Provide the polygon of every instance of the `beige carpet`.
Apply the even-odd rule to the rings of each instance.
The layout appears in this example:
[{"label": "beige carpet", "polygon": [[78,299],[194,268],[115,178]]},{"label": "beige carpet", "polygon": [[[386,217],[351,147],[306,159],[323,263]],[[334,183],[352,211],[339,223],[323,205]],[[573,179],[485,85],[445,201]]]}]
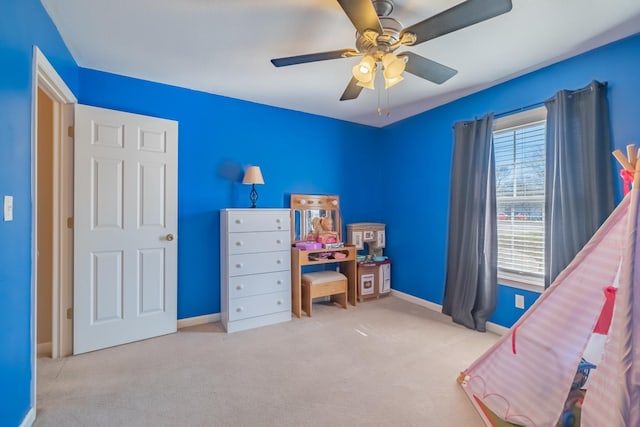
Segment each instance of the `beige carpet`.
[{"label": "beige carpet", "polygon": [[175,334],[59,360],[38,359],[37,414],[35,426],[422,426],[482,426],[482,422],[456,381],[457,374],[499,338],[491,333],[478,333],[453,324],[448,317],[395,297],[391,296],[344,309],[324,304],[314,304],[314,317],[227,335],[219,323],[186,328]]}]

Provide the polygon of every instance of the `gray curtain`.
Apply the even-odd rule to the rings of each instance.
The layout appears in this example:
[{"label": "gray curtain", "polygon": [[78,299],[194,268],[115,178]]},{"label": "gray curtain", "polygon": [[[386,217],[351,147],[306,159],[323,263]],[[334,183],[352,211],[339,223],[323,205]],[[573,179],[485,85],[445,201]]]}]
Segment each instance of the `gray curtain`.
[{"label": "gray curtain", "polygon": [[545,190],[545,287],[549,286],[560,272],[564,269],[614,209],[613,179],[610,140],[610,132],[606,84],[594,81],[587,86],[574,91],[562,90],[545,103],[547,110],[547,136]]},{"label": "gray curtain", "polygon": [[495,167],[492,138],[493,115],[489,114],[480,120],[456,123],[454,127],[454,148],[451,187],[446,281],[443,307],[442,312],[451,316],[453,321],[469,328],[484,332],[486,325],[496,306],[497,270],[497,241],[496,218]]}]

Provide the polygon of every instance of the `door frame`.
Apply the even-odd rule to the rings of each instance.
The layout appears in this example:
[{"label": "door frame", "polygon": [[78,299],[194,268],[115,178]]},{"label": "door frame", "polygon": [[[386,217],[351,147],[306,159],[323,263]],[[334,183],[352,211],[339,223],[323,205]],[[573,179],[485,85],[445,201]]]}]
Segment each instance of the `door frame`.
[{"label": "door frame", "polygon": [[68,135],[67,130],[73,123],[73,113],[77,99],[38,47],[34,46],[33,50],[31,132],[31,200],[32,204],[31,219],[32,223],[31,260],[31,318],[32,368],[31,397],[34,409],[36,404],[37,355],[37,242],[38,233],[37,224],[37,186],[38,168],[37,147],[38,125],[37,108],[38,88],[42,89],[54,102],[53,133],[53,212],[51,212],[54,221],[53,234],[53,259],[52,326],[52,359],[72,354],[72,319],[67,319],[66,311],[73,302],[72,287],[73,269],[73,230],[67,227],[67,218],[73,218],[73,144],[68,142],[73,139]]}]

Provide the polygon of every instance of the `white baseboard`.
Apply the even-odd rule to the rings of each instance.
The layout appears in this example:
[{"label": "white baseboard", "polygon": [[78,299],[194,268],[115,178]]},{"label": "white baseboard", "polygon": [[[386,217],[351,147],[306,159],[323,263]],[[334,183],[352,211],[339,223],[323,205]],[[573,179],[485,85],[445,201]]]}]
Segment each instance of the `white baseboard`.
[{"label": "white baseboard", "polygon": [[486,327],[487,331],[492,332],[498,335],[504,335],[511,329],[505,327],[501,325],[496,324],[492,322],[487,322]]},{"label": "white baseboard", "polygon": [[215,314],[204,315],[188,318],[183,319],[179,319],[177,325],[178,329],[182,329],[182,328],[200,325],[204,324],[217,322],[221,320],[221,316],[220,313],[213,313]]},{"label": "white baseboard", "polygon": [[433,311],[441,312],[442,308],[441,304],[437,304],[427,300],[423,299],[392,289],[392,295],[396,296],[401,299],[405,300],[429,309]]},{"label": "white baseboard", "polygon": [[[424,307],[433,311],[442,312],[442,305],[426,300],[392,289],[392,294],[399,298],[418,305]],[[498,335],[502,335],[506,334],[509,330],[509,328],[490,322],[487,322],[486,326],[487,330],[494,333]]]},{"label": "white baseboard", "polygon": [[26,415],[19,427],[31,427],[35,421],[36,416],[36,412],[35,407],[31,407],[29,411]]}]

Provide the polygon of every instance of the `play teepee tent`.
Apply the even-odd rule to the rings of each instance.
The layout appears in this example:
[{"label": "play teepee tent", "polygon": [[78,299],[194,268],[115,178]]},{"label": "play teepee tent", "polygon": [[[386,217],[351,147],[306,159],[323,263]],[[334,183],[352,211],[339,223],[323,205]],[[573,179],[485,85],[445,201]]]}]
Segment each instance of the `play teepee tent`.
[{"label": "play teepee tent", "polygon": [[[640,241],[638,207],[640,200],[640,173],[636,173],[632,189],[592,238],[568,266],[511,329],[488,351],[460,374],[458,381],[488,426],[527,426],[544,427],[577,425],[595,427],[640,427],[640,261]],[[628,147],[629,159],[622,162],[630,177],[640,166],[634,146]],[[599,342],[600,349],[592,349]],[[588,375],[586,391],[584,381]]]}]

